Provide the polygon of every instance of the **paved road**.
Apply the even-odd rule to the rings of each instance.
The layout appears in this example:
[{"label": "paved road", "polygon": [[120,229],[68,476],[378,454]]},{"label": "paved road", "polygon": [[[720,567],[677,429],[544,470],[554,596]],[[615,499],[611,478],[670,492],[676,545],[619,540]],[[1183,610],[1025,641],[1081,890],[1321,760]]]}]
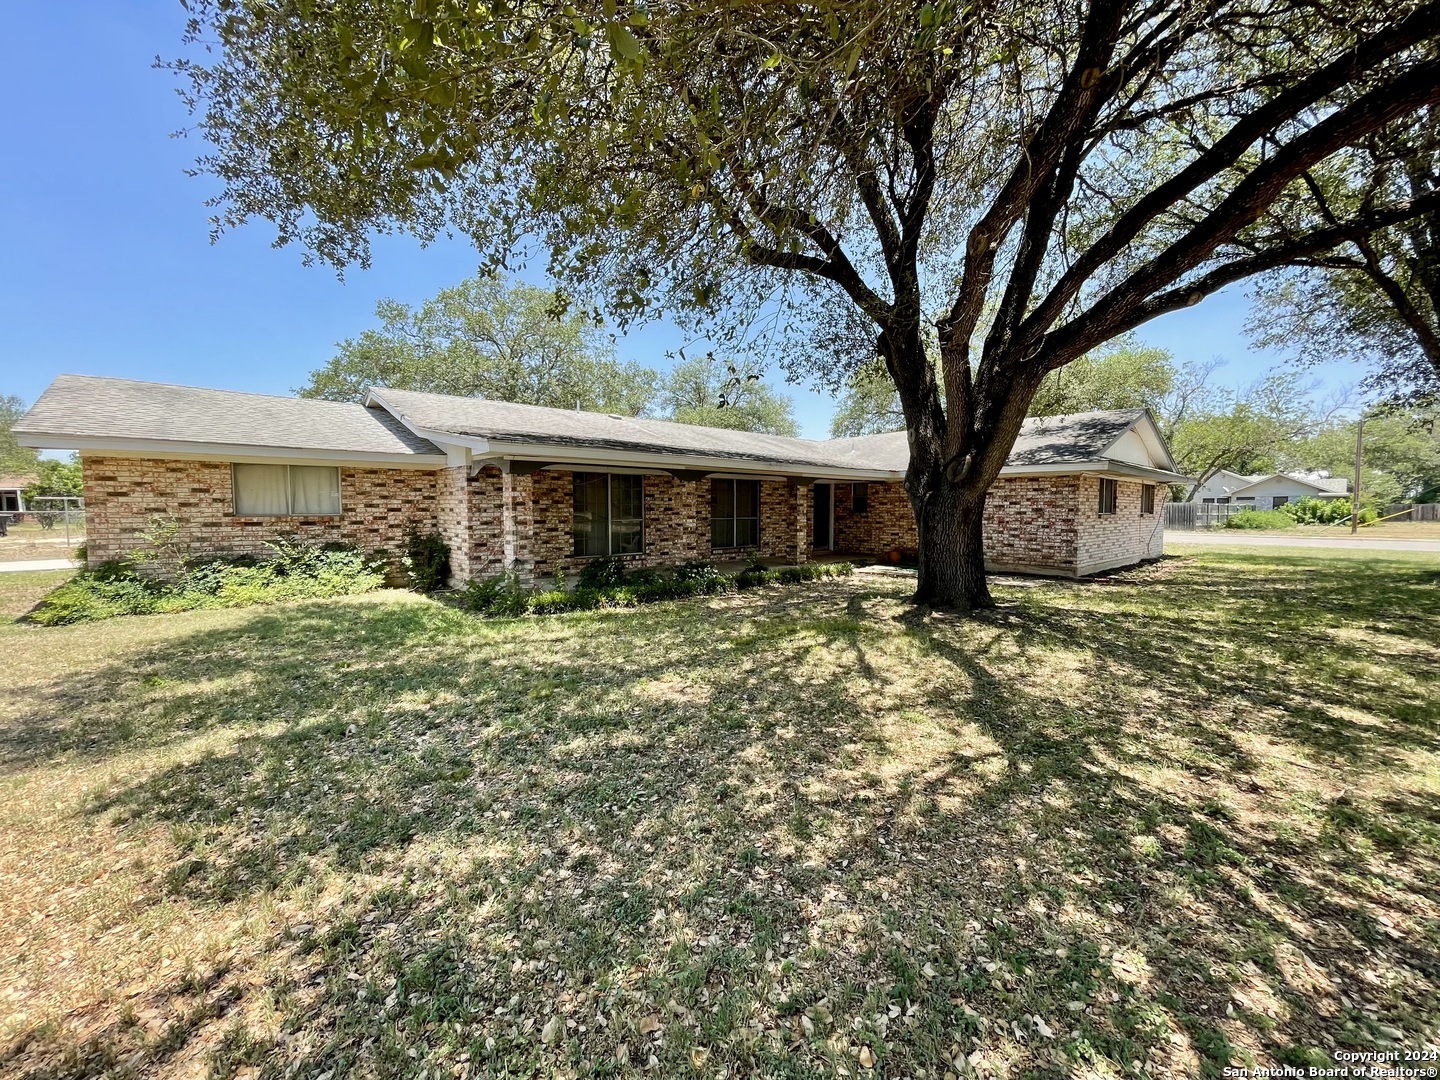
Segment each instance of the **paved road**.
[{"label": "paved road", "polygon": [[1388,539],[1352,537],[1347,534],[1326,537],[1257,535],[1237,529],[1208,531],[1191,531],[1167,530],[1165,537],[1167,545],[1191,544],[1202,545],[1349,549],[1436,552],[1440,552],[1440,539]]},{"label": "paved road", "polygon": [[0,572],[42,571],[51,570],[73,569],[77,567],[77,564],[67,559],[42,559],[34,560],[0,561]]}]

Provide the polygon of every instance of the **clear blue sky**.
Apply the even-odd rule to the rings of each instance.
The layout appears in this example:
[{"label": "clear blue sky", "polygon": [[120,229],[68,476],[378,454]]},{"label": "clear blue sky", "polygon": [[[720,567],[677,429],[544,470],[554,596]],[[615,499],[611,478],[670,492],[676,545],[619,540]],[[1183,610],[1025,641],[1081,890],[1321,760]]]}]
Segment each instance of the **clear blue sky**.
[{"label": "clear blue sky", "polygon": [[[475,271],[475,254],[458,241],[423,250],[410,240],[380,240],[371,271],[351,270],[342,284],[328,268],[304,268],[299,249],[273,250],[269,225],[259,223],[210,245],[205,200],[212,182],[183,174],[202,146],[196,141],[169,137],[187,121],[170,74],[151,68],[154,57],[176,53],[185,15],[177,0],[76,0],[70,3],[20,5],[6,19],[9,40],[45,45],[12,49],[0,73],[0,140],[8,164],[0,168],[0,203],[9,211],[0,256],[0,392],[31,401],[61,372],[117,376],[285,394],[331,356],[334,342],[372,325],[374,303],[383,296],[416,303]],[[1221,296],[1151,324],[1141,336],[1185,359],[1225,358],[1224,381],[1246,384],[1280,360],[1250,351],[1241,330],[1247,306],[1243,295]],[[621,355],[662,369],[680,338],[670,327],[654,326],[619,342]],[[794,396],[804,435],[825,438],[833,405],[829,397],[802,387],[783,387]],[[1353,370],[1326,371],[1334,383],[1354,382]]]}]

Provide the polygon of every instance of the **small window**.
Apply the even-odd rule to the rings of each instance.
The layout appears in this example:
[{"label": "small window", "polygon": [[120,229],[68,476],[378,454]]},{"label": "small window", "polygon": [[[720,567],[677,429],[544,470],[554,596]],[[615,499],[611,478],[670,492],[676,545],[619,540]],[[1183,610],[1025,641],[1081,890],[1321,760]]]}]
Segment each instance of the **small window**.
[{"label": "small window", "polygon": [[1220,497],[1214,501],[1219,505],[1228,505],[1231,501],[1229,497]]},{"label": "small window", "polygon": [[234,509],[237,516],[334,516],[342,513],[339,467],[325,466],[234,464],[233,470]]},{"label": "small window", "polygon": [[1155,512],[1155,485],[1142,485],[1141,494],[1141,515],[1153,515]]},{"label": "small window", "polygon": [[852,513],[858,515],[868,514],[868,483],[852,483],[851,488],[851,505]]},{"label": "small window", "polygon": [[573,523],[574,555],[584,557],[639,553],[643,548],[643,478],[639,476],[578,472],[573,474]]},{"label": "small window", "polygon": [[1256,497],[1247,497],[1243,496],[1241,497],[1236,497],[1236,502],[1254,502]]},{"label": "small window", "polygon": [[712,535],[712,548],[755,547],[759,542],[759,482],[751,480],[712,479],[711,515]]},{"label": "small window", "polygon": [[1210,498],[1202,498],[1202,504],[1214,504],[1216,500],[1214,498]]},{"label": "small window", "polygon": [[1118,480],[1102,478],[1099,483],[1098,512],[1102,515],[1113,515],[1117,512],[1118,498]]}]

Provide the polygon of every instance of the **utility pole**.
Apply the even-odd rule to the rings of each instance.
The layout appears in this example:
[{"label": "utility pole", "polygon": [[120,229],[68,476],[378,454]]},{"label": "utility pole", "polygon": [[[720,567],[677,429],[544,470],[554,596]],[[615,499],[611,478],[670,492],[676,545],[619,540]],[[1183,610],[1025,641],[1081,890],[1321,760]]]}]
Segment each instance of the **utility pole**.
[{"label": "utility pole", "polygon": [[1361,477],[1363,446],[1363,431],[1364,419],[1363,414],[1357,422],[1357,427],[1352,496],[1351,535],[1358,533],[1359,522]]}]

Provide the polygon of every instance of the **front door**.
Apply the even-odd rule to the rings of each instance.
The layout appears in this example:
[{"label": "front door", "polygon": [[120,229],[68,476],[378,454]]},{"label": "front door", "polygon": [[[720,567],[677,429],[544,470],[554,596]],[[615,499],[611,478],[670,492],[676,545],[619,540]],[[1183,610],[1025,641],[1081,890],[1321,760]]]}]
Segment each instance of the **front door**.
[{"label": "front door", "polygon": [[830,550],[833,546],[832,528],[833,522],[833,485],[826,483],[815,483],[813,488],[812,531],[812,548],[818,550]]}]

